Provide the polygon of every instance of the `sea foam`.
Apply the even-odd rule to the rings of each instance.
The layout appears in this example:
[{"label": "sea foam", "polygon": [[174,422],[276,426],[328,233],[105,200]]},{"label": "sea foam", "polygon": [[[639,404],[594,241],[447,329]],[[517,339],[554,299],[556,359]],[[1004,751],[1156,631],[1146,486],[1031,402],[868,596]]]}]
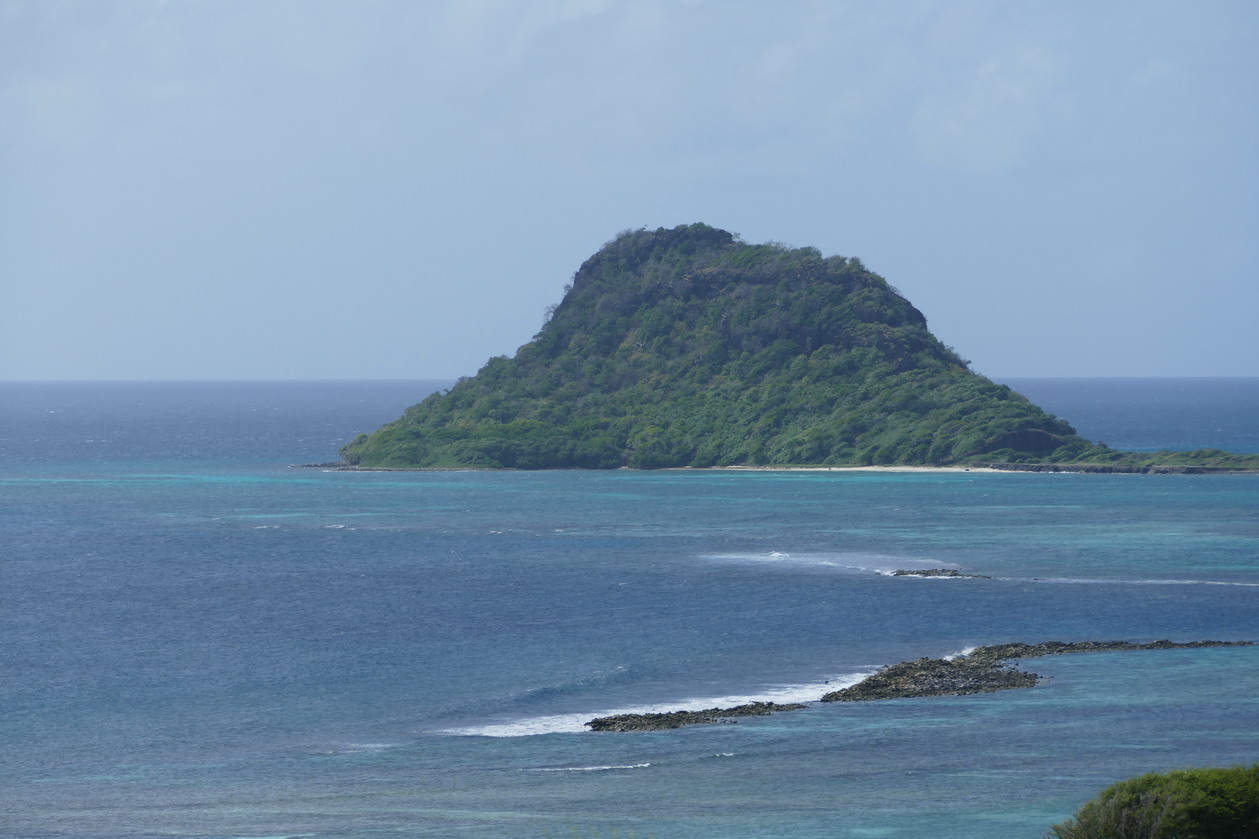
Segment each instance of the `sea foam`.
[{"label": "sea foam", "polygon": [[775,550],[761,553],[743,552],[704,554],[697,556],[702,560],[736,563],[777,565],[785,567],[814,568],[829,568],[841,573],[873,573],[889,575],[897,569],[911,567],[953,567],[948,563],[942,563],[929,559],[893,555],[855,552],[799,552],[793,553]]},{"label": "sea foam", "polygon": [[595,771],[628,770],[651,767],[651,763],[646,762],[642,763],[625,765],[607,765],[576,767],[537,767],[525,768],[519,771],[550,772],[582,772]]},{"label": "sea foam", "polygon": [[560,733],[581,733],[587,731],[586,723],[595,718],[628,714],[645,714],[678,711],[698,711],[716,707],[725,708],[757,702],[772,702],[782,704],[817,702],[824,693],[852,686],[876,671],[872,668],[836,676],[824,681],[770,687],[756,693],[702,697],[694,697],[649,705],[641,705],[591,711],[531,717],[513,720],[439,730],[438,734],[467,736],[512,737]]},{"label": "sea foam", "polygon": [[1259,583],[1193,579],[1118,579],[1096,578],[1043,578],[1039,577],[1029,578],[1002,577],[997,579],[1012,582],[1030,582],[1054,584],[1089,585],[1131,585],[1135,586],[1186,585],[1259,587]]},{"label": "sea foam", "polygon": [[943,656],[943,660],[950,661],[956,660],[956,659],[968,656],[976,650],[977,646],[971,646],[965,648],[961,651]]}]

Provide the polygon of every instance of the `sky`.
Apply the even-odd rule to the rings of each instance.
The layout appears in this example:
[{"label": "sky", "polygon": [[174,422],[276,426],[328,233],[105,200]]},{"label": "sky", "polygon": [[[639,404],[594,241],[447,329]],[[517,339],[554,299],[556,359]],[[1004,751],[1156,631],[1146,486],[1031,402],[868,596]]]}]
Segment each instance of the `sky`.
[{"label": "sky", "polygon": [[531,339],[581,263],[622,230],[705,222],[755,243],[774,241],[859,258],[917,305],[938,337],[988,376],[1259,376],[1259,3],[1246,0],[427,0],[0,0],[0,380],[439,379],[468,375]]}]

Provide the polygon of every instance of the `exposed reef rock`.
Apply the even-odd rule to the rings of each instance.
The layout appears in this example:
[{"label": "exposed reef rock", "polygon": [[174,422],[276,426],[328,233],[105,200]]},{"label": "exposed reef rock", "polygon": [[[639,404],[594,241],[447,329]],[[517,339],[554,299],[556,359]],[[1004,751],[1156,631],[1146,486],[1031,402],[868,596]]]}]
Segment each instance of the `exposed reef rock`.
[{"label": "exposed reef rock", "polygon": [[928,577],[965,578],[991,579],[990,576],[985,575],[965,573],[952,569],[937,568],[935,569],[920,569],[916,570],[898,569],[891,572],[891,576]]},{"label": "exposed reef rock", "polygon": [[[1204,641],[1178,642],[1162,640],[1148,643],[1122,641],[1044,642],[1036,644],[1017,642],[977,647],[968,654],[941,659],[921,658],[886,667],[853,686],[828,693],[821,697],[821,702],[847,702],[985,693],[1035,686],[1043,678],[1036,674],[1016,669],[1006,662],[1010,660],[1077,653],[1146,650],[1193,649],[1217,647],[1254,646],[1252,641]],[[764,716],[778,712],[806,708],[806,703],[779,704],[770,702],[755,702],[730,708],[619,715],[597,718],[585,724],[595,732],[622,732],[664,730],[699,724],[734,723],[740,717]]]},{"label": "exposed reef rock", "polygon": [[763,716],[778,712],[801,709],[808,706],[799,703],[783,704],[768,702],[755,702],[726,709],[716,708],[698,711],[680,711],[640,714],[626,714],[597,718],[585,724],[595,731],[646,731],[672,729],[688,725],[736,722],[738,717]]},{"label": "exposed reef rock", "polygon": [[1034,686],[1040,678],[1035,674],[1016,670],[998,661],[974,660],[965,655],[952,659],[922,658],[889,666],[851,687],[825,694],[822,698],[823,702],[857,701],[982,693]]},{"label": "exposed reef rock", "polygon": [[1201,648],[1240,646],[1253,646],[1256,642],[1246,641],[1212,641],[1172,642],[1166,639],[1143,644],[1124,641],[1099,642],[1095,641],[1071,642],[1048,641],[1033,645],[1017,642],[977,647],[967,658],[981,660],[998,661],[1064,654],[1140,650],[1196,649]]},{"label": "exposed reef rock", "polygon": [[886,667],[856,685],[823,695],[822,702],[863,701],[883,699],[965,695],[1034,686],[1041,679],[1037,674],[1017,670],[1007,664],[1008,660],[1074,653],[1240,646],[1249,646],[1254,642],[1198,641],[1181,643],[1162,640],[1144,644],[1122,641],[1048,642],[1032,645],[1018,642],[978,647],[969,654],[946,659],[923,658]]}]

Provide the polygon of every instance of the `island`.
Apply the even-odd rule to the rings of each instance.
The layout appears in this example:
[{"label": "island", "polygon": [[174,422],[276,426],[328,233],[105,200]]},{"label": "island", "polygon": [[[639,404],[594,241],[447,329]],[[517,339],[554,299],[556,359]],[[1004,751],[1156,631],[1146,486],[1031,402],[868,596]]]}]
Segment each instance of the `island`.
[{"label": "island", "polygon": [[929,332],[924,315],[857,257],[823,256],[817,248],[745,243],[731,233],[702,223],[666,229],[625,231],[583,263],[540,331],[512,357],[494,357],[477,373],[411,407],[397,420],[349,442],[341,451],[344,468],[512,468],[702,468],[740,466],[986,466],[991,468],[1114,471],[1182,471],[1259,470],[1259,457],[1210,452],[1126,454],[1084,439],[1067,422],[1044,411],[1021,395],[970,370],[969,363]]},{"label": "island", "polygon": [[[921,658],[885,667],[852,686],[824,694],[820,702],[850,702],[966,695],[1032,687],[1044,681],[1038,674],[1017,669],[1009,662],[1042,656],[1102,652],[1255,646],[1253,641],[1220,641],[1210,640],[1183,642],[1160,640],[1148,643],[1123,641],[1043,642],[1035,644],[1016,642],[978,647],[966,654],[942,658]],[[595,732],[656,731],[692,725],[735,721],[735,717],[758,716],[808,707],[799,703],[783,705],[758,701],[732,708],[619,715],[594,719],[585,724]]]}]

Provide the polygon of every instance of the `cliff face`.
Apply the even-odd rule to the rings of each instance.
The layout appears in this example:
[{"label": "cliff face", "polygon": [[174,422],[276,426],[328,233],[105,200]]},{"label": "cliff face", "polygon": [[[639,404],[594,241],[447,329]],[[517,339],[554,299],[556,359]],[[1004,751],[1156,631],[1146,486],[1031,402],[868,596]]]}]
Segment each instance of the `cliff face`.
[{"label": "cliff face", "polygon": [[398,420],[344,447],[346,462],[364,466],[423,467],[595,468],[736,465],[951,464],[977,459],[1024,462],[1070,460],[1091,449],[1070,427],[1008,389],[978,375],[928,331],[924,315],[857,259],[823,256],[812,248],[744,244],[725,231],[697,224],[621,234],[584,263],[545,327],[512,358],[492,358],[477,375],[411,408]]}]

